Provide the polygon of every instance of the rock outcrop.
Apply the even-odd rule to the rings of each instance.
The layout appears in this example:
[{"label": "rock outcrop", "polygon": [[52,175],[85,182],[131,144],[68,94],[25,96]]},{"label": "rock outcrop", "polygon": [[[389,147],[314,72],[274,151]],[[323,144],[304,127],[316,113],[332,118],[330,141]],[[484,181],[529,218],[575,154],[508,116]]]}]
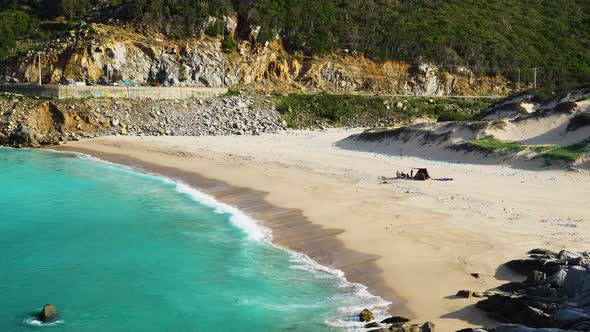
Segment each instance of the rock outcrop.
[{"label": "rock outcrop", "polygon": [[[47,44],[41,58],[42,76],[43,83],[65,83],[77,81],[93,84],[128,80],[140,83],[150,82],[170,86],[240,86],[257,90],[302,91],[315,91],[326,90],[346,92],[350,91],[421,95],[472,95],[507,94],[510,90],[510,83],[500,75],[477,77],[467,69],[450,74],[430,64],[424,63],[413,64],[393,61],[378,62],[360,55],[338,55],[323,57],[311,57],[300,54],[286,53],[279,40],[261,45],[253,41],[242,41],[236,53],[223,53],[221,40],[202,36],[181,40],[173,40],[146,28],[97,24],[88,24],[76,31],[71,31],[69,38]],[[0,63],[0,82],[16,82],[29,83],[38,81],[38,58],[35,52],[25,52]],[[232,18],[225,18],[224,27],[231,33],[236,25]]]},{"label": "rock outcrop", "polygon": [[412,324],[396,323],[387,328],[383,328],[371,330],[369,331],[373,332],[435,332],[435,324],[431,322],[427,322],[422,325],[416,324]]},{"label": "rock outcrop", "polygon": [[[590,264],[590,252],[572,252],[564,250],[558,253],[540,249],[530,251],[527,258],[510,261],[506,265],[513,270],[528,277],[525,281],[508,283],[499,287],[499,291],[490,294],[488,298],[477,303],[476,307],[488,313],[492,319],[511,324],[498,326],[495,331],[513,332],[570,331],[590,331]],[[493,331],[483,329],[481,331]]]},{"label": "rock outcrop", "polygon": [[371,311],[367,309],[363,309],[359,315],[360,322],[368,322],[363,327],[372,332],[435,332],[435,325],[431,322],[427,322],[421,325],[417,324],[409,324],[409,319],[403,317],[397,316],[390,317],[383,320],[380,323],[375,321],[375,317]]}]

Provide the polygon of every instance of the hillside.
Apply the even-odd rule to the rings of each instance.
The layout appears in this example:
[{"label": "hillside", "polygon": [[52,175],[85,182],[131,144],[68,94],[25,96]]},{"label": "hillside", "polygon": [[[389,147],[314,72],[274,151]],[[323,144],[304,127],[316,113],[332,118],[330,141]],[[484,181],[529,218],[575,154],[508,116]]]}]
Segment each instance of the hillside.
[{"label": "hillside", "polygon": [[[91,85],[125,81],[132,81],[139,85],[228,87],[272,93],[310,92],[329,91],[343,93],[380,93],[410,95],[507,95],[513,88],[509,80],[499,74],[479,76],[468,70],[451,74],[427,63],[409,63],[394,61],[376,61],[360,54],[312,56],[289,53],[280,42],[274,42],[261,46],[256,41],[244,41],[229,52],[221,36],[194,36],[183,38],[174,38],[147,27],[120,23],[114,24],[88,23],[71,30],[67,36],[37,46],[41,51],[41,77],[43,84],[66,84],[76,82],[85,82]],[[0,61],[0,83],[35,83],[39,81],[39,59],[36,52],[24,48],[13,56]]]},{"label": "hillside", "polygon": [[452,72],[457,70],[456,66],[465,66],[475,71],[476,75],[503,75],[514,81],[518,80],[518,71],[520,67],[520,82],[532,83],[533,67],[538,68],[538,83],[545,87],[572,88],[578,84],[590,82],[590,2],[583,0],[534,1],[504,0],[489,1],[431,0],[407,1],[396,0],[342,1],[320,0],[252,0],[246,1],[212,0],[201,1],[187,0],[167,1],[141,0],[0,0],[0,57],[5,57],[19,50],[35,48],[36,42],[65,37],[81,21],[113,24],[136,23],[155,27],[170,38],[184,38],[200,34],[223,35],[224,50],[231,51],[237,47],[235,41],[254,39],[259,45],[279,37],[286,51],[318,55],[347,50],[353,54],[362,53],[375,60],[393,60],[412,62],[419,59],[437,64],[442,70]]}]

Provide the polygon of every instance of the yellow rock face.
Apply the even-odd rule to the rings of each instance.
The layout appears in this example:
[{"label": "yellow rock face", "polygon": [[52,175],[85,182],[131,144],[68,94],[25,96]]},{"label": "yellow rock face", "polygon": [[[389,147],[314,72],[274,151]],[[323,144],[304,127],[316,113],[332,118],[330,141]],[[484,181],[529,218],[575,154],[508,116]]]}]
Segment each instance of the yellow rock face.
[{"label": "yellow rock face", "polygon": [[[89,82],[130,80],[139,83],[152,82],[164,85],[213,86],[225,85],[264,91],[275,91],[284,92],[329,90],[341,92],[360,92],[431,95],[479,95],[506,94],[510,92],[509,82],[502,76],[476,76],[467,70],[450,73],[425,64],[412,64],[395,61],[376,61],[364,56],[346,53],[311,57],[286,52],[279,41],[274,41],[267,45],[258,45],[249,41],[241,42],[236,54],[227,54],[222,51],[220,40],[200,36],[182,40],[172,40],[154,31],[148,31],[143,28],[119,27],[97,24],[91,24],[88,32],[82,40],[78,40],[74,49],[71,41],[42,56],[42,74],[44,83],[59,83],[64,80]],[[38,82],[38,63],[34,55],[27,59],[20,59],[14,72],[19,73],[21,82]]]}]

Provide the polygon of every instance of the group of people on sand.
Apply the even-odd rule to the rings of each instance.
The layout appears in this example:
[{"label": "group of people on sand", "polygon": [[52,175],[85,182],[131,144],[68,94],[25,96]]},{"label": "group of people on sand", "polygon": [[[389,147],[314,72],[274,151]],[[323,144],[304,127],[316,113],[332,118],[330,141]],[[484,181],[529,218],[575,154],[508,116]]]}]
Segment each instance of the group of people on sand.
[{"label": "group of people on sand", "polygon": [[396,174],[396,178],[401,179],[412,179],[414,176],[414,172],[412,169],[409,174],[402,171],[403,172],[397,171]]}]

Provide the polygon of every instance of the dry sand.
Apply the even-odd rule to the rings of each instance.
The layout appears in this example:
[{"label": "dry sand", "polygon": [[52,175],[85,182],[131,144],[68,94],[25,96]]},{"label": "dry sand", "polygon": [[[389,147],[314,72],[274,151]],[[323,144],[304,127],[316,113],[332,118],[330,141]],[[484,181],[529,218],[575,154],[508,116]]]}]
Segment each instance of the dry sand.
[{"label": "dry sand", "polygon": [[[590,221],[590,173],[586,171],[536,171],[520,170],[498,165],[468,165],[344,150],[335,147],[334,143],[358,131],[331,130],[323,132],[294,132],[246,137],[107,137],[70,143],[64,149],[83,151],[110,160],[162,172],[185,179],[192,174],[207,177],[190,184],[209,183],[202,188],[223,201],[236,204],[277,231],[277,242],[307,253],[320,262],[344,270],[351,281],[364,282],[372,292],[394,302],[391,313],[410,315],[419,323],[430,320],[436,323],[438,331],[452,331],[472,325],[495,325],[474,307],[475,299],[457,299],[453,296],[459,289],[488,290],[515,276],[499,266],[509,260],[522,257],[528,250],[539,246],[554,249],[589,249]],[[453,177],[452,182],[396,180],[383,185],[378,177],[395,175],[396,170],[409,171],[409,167],[428,167],[432,177]],[[290,210],[259,213],[257,209],[246,209],[248,199],[236,199],[237,193],[248,191],[267,193],[250,201],[250,206],[266,201],[276,207]],[[233,194],[218,188],[220,183],[232,185]],[[297,219],[317,226],[298,227]],[[469,275],[474,272],[482,274],[478,280]],[[298,217],[282,218],[289,211]],[[305,242],[319,234],[317,241]],[[336,245],[331,238],[345,246]]]}]

